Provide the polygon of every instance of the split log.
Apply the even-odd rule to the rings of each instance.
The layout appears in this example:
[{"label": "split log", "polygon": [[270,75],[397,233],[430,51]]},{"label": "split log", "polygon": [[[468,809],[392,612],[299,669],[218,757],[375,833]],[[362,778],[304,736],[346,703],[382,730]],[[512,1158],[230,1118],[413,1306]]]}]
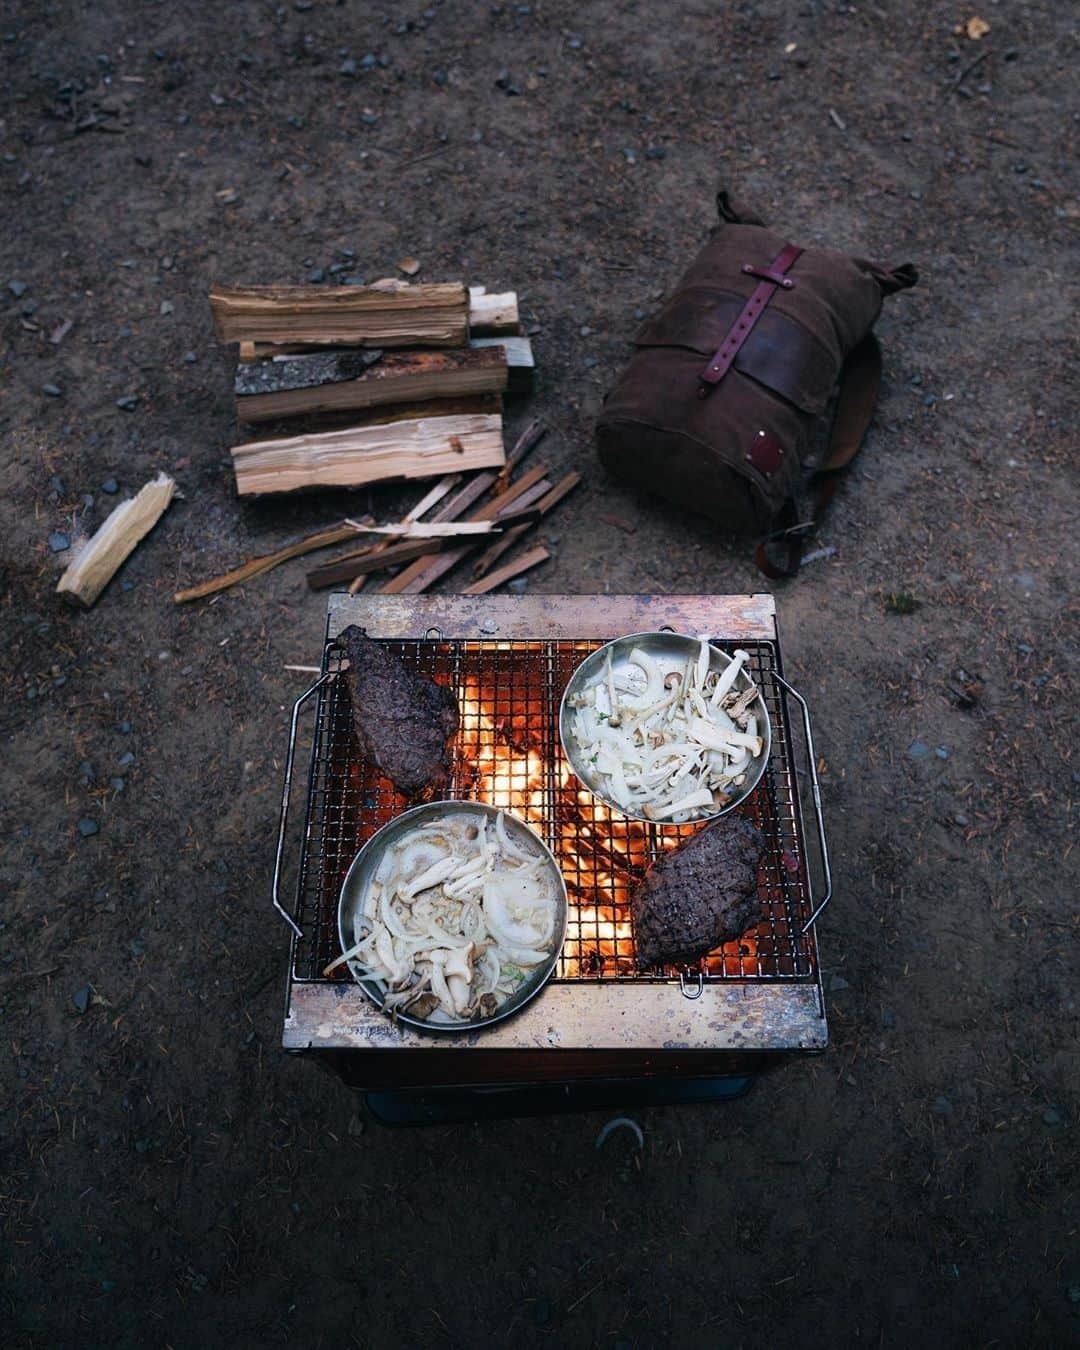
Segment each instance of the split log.
[{"label": "split log", "polygon": [[511,393],[530,393],[535,385],[535,365],[530,338],[520,336],[505,336],[503,337],[474,337],[470,339],[470,347],[474,349],[501,349],[505,356],[508,370],[507,391]]},{"label": "split log", "polygon": [[307,354],[238,366],[234,387],[237,398],[237,413],[242,422],[257,423],[305,413],[314,414],[436,399],[500,393],[508,386],[508,365],[505,350],[495,348],[399,353],[372,360],[373,352],[361,350]]},{"label": "split log", "polygon": [[238,494],[281,492],[320,486],[355,486],[392,479],[410,479],[502,465],[505,461],[501,416],[493,414],[415,418],[273,440],[249,442],[231,448]]},{"label": "split log", "polygon": [[406,346],[465,347],[469,337],[469,296],[463,283],[412,285],[402,283],[372,287],[249,286],[245,287],[214,286],[209,295],[218,337],[222,342],[253,342],[260,344],[358,345],[389,348]]},{"label": "split log", "polygon": [[550,556],[549,550],[541,546],[536,546],[467,588],[461,593],[465,595],[478,595],[487,593],[524,572],[547,560]]},{"label": "split log", "polygon": [[133,497],[119,504],[110,514],[62,575],[56,589],[68,599],[87,608],[91,607],[115,573],[141,540],[149,533],[171,502],[176,486],[174,480],[164,473],[160,473]]},{"label": "split log", "polygon": [[470,334],[475,337],[484,337],[500,335],[515,335],[520,333],[517,293],[488,294],[484,287],[472,287],[469,291],[469,316]]}]

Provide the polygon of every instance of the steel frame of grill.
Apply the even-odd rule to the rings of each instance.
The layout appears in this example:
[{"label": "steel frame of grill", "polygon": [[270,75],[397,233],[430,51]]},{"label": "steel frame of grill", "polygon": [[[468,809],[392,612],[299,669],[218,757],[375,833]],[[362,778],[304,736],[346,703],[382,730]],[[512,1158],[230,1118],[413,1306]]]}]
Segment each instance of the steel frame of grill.
[{"label": "steel frame of grill", "polygon": [[[283,1044],[289,1050],[319,1054],[351,1082],[367,1087],[546,1081],[603,1075],[695,1075],[744,1071],[780,1054],[823,1050],[827,1039],[805,831],[772,596],[601,597],[597,596],[459,597],[334,595],[330,600],[322,676],[294,710],[294,735],[304,699],[315,694],[315,719],[293,925]],[[339,884],[361,843],[408,804],[355,753],[347,692],[336,678],[340,650],[333,639],[348,623],[358,623],[419,671],[454,687],[463,711],[448,797],[477,797],[516,811],[546,837],[563,867],[571,899],[568,938],[552,982],[531,1006],[489,1031],[433,1035],[393,1026],[350,979],[319,974],[338,951],[336,913]],[[692,970],[637,971],[626,887],[655,857],[694,829],[642,826],[614,817],[569,774],[558,740],[558,701],[573,669],[592,649],[616,635],[663,628],[708,636],[722,646],[748,650],[751,676],[763,691],[774,730],[769,769],[744,809],[766,833],[767,847],[759,879],[764,918],[754,933],[713,953]]]}]

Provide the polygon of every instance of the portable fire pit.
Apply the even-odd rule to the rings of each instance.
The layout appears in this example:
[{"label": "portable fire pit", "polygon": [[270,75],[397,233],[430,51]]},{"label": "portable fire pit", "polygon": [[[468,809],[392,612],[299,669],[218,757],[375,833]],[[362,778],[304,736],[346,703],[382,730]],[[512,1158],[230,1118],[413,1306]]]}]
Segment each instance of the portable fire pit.
[{"label": "portable fire pit", "polygon": [[[828,1042],[814,922],[832,893],[808,713],[803,699],[784,681],[772,596],[639,596],[436,597],[431,596],[331,596],[321,676],[294,704],[273,899],[293,930],[283,1040],[285,1049],[318,1057],[354,1086],[368,1089],[380,1114],[397,1118],[438,1118],[497,1103],[501,1113],[551,1106],[551,1084],[561,1105],[640,1097],[657,1100],[733,1094],[750,1075],[790,1053],[820,1052]],[[355,622],[421,673],[451,686],[460,702],[461,722],[447,797],[478,799],[517,813],[545,838],[560,864],[569,892],[569,933],[551,983],[530,1006],[489,1030],[435,1035],[397,1026],[371,1002],[343,966],[327,978],[321,972],[340,952],[336,919],[340,885],[358,849],[374,832],[410,805],[358,752],[336,635]],[[700,827],[644,825],[615,816],[573,777],[558,740],[558,709],[566,682],[587,654],[616,635],[663,628],[707,638],[730,652],[739,646],[749,653],[748,673],[763,693],[774,737],[768,767],[756,791],[738,808],[762,828],[767,842],[758,878],[763,917],[757,927],[690,967],[638,970],[629,902],[630,885],[660,853]],[[289,801],[298,733],[308,701],[314,704],[314,726],[302,840],[292,910],[281,902]],[[813,899],[798,777],[811,793],[822,895]],[[798,772],[789,700],[796,709],[806,769]]]}]

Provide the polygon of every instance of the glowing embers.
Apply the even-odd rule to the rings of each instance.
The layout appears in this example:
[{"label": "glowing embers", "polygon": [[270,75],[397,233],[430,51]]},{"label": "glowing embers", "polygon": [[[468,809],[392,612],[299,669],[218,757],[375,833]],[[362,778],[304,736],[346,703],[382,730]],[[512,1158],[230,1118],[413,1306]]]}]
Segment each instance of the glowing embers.
[{"label": "glowing embers", "polygon": [[501,650],[490,652],[491,663],[481,660],[476,668],[463,673],[459,687],[461,722],[457,746],[459,791],[462,796],[475,797],[513,812],[542,831],[546,821],[547,754],[550,732],[545,715],[545,688],[543,679],[529,680],[529,662],[498,662]]}]

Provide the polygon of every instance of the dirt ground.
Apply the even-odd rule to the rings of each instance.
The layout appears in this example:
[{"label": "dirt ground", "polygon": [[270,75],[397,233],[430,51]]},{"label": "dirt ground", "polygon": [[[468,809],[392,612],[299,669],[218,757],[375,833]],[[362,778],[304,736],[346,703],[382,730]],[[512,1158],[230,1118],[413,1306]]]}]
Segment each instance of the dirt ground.
[{"label": "dirt ground", "polygon": [[[1074,42],[1066,5],[586,3],[483,4],[9,3],[0,22],[5,91],[0,128],[3,491],[0,495],[3,671],[0,1188],[3,1343],[14,1346],[669,1346],[1063,1346],[1077,1337],[1077,935],[1070,813],[1077,777],[1073,717],[1076,402],[1067,381],[1076,224]],[[363,493],[240,505],[232,489],[230,360],[213,339],[205,295],[210,281],[384,276],[413,254],[426,280],[456,277],[520,293],[542,372],[537,396],[510,414],[510,434],[537,412],[553,424],[544,459],[588,479],[547,532],[556,557],[529,582],[537,592],[763,590],[745,544],[621,490],[595,463],[590,426],[641,311],[655,304],[702,239],[722,182],[791,234],[918,266],[923,280],[881,317],[887,381],[873,434],[816,539],[829,553],[777,591],[789,670],[815,708],[838,890],[820,933],[833,1040],[823,1058],[786,1065],[734,1105],[638,1111],[646,1147],[593,1146],[608,1113],[396,1132],[363,1122],[346,1088],[279,1050],[287,935],[267,902],[288,704],[304,685],[283,663],[317,660],[326,607],[294,564],[205,606],[174,607],[171,592],[367,503]],[[174,474],[184,494],[89,615],[64,611],[52,590],[66,555],[51,548],[93,526],[159,468]],[[414,495],[383,491],[372,504],[386,514]],[[955,29],[977,13],[990,27],[979,40]]]}]

